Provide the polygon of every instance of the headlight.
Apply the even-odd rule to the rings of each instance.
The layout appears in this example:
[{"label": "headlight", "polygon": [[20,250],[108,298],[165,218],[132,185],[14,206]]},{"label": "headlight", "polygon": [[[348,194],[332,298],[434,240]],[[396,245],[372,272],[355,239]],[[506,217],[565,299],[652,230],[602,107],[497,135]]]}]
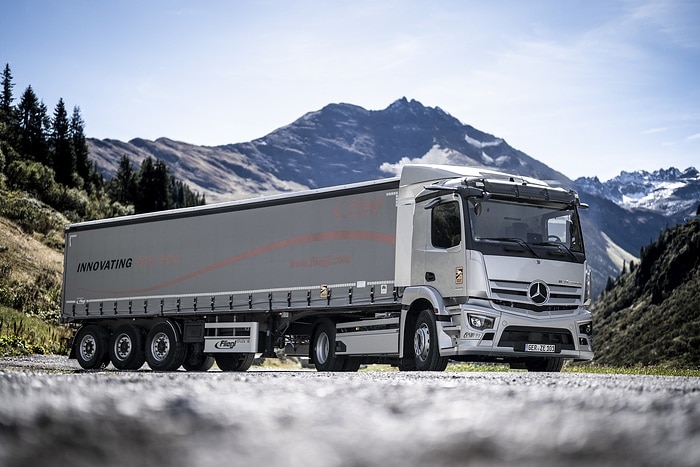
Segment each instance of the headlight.
[{"label": "headlight", "polygon": [[592,328],[592,324],[593,323],[589,322],[588,323],[580,324],[579,327],[579,333],[582,334],[591,336],[593,332]]},{"label": "headlight", "polygon": [[468,314],[468,320],[471,327],[480,330],[488,329],[493,328],[494,323],[494,319],[492,318],[478,315]]},{"label": "headlight", "polygon": [[586,306],[590,305],[591,301],[591,296],[592,290],[591,292],[592,282],[591,273],[591,269],[586,265],[584,289],[583,305]]}]

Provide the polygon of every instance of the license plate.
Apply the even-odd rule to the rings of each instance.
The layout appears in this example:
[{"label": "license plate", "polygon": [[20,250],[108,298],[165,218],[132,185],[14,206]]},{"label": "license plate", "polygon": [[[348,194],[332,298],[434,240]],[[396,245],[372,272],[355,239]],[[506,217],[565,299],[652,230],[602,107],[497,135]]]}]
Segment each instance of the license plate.
[{"label": "license plate", "polygon": [[555,345],[551,344],[526,344],[525,351],[530,352],[537,352],[554,353],[556,350]]}]

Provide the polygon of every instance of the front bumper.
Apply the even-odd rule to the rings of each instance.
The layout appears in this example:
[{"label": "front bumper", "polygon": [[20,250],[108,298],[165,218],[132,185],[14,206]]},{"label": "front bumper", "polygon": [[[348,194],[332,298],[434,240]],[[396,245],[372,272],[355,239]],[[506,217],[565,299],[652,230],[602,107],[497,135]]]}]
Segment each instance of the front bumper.
[{"label": "front bumper", "polygon": [[[438,321],[440,349],[441,356],[454,357],[462,357],[473,360],[515,360],[534,357],[559,358],[575,360],[593,360],[592,335],[588,334],[592,317],[588,310],[581,308],[572,310],[549,312],[513,312],[494,309],[486,301],[486,306],[470,303],[447,308],[448,315]],[[477,328],[470,324],[469,316],[482,318],[480,322],[488,325]],[[539,346],[530,346],[526,344],[542,344]]]}]

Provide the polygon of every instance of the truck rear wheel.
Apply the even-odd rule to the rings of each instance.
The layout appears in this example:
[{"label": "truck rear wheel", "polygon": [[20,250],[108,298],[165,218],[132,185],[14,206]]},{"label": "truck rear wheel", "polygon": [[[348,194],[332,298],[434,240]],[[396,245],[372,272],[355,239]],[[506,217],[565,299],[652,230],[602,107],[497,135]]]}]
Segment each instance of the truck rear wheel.
[{"label": "truck rear wheel", "polygon": [[121,370],[135,370],[140,368],[145,362],[145,356],[143,344],[144,338],[144,332],[140,327],[130,324],[126,324],[119,327],[112,336],[109,346],[109,357],[114,367]]},{"label": "truck rear wheel", "polygon": [[316,328],[313,339],[312,354],[313,360],[317,371],[343,371],[346,363],[345,358],[336,356],[335,351],[335,326],[330,320],[322,320]]},{"label": "truck rear wheel", "polygon": [[525,361],[525,366],[528,372],[560,372],[563,366],[564,359],[560,358],[535,358],[533,359],[529,359]]},{"label": "truck rear wheel", "polygon": [[248,370],[252,364],[255,356],[255,353],[224,353],[220,354],[216,354],[215,359],[218,367],[225,372],[232,372],[230,371],[242,372]]},{"label": "truck rear wheel", "polygon": [[146,360],[150,368],[156,371],[173,371],[178,369],[184,361],[186,348],[182,340],[176,324],[169,320],[156,324],[150,331],[147,336],[145,350],[146,356]]},{"label": "truck rear wheel", "polygon": [[416,370],[423,371],[444,371],[448,362],[448,357],[440,357],[437,336],[435,314],[430,310],[427,309],[420,312],[416,321],[414,332],[413,346]]},{"label": "truck rear wheel", "polygon": [[82,328],[78,333],[76,340],[76,358],[80,366],[85,369],[97,369],[104,368],[109,362],[109,355],[108,351],[109,341],[109,333],[105,328],[95,325],[89,325]]}]

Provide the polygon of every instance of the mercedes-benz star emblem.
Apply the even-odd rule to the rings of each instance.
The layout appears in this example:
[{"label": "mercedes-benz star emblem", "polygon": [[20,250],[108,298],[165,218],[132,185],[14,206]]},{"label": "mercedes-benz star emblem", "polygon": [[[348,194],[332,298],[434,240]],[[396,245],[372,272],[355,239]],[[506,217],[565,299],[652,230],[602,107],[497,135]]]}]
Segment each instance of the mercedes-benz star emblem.
[{"label": "mercedes-benz star emblem", "polygon": [[530,284],[528,291],[528,295],[531,301],[537,305],[543,305],[549,299],[550,293],[549,288],[545,282],[541,281],[535,281]]}]

